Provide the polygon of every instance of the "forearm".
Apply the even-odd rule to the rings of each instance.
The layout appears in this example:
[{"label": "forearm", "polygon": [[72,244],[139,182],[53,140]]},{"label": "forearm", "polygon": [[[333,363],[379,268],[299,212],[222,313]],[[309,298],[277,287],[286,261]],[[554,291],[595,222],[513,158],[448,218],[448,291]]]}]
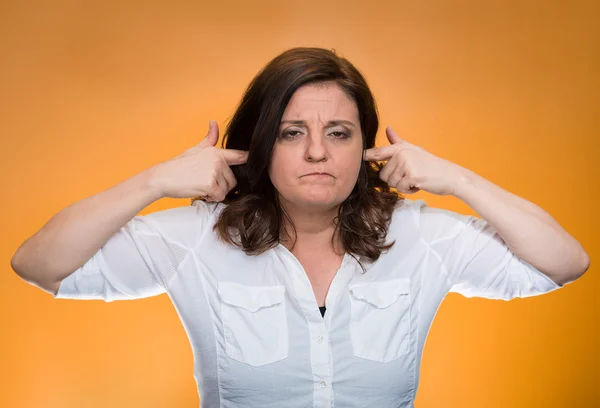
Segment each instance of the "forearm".
[{"label": "forearm", "polygon": [[104,191],[68,206],[55,215],[37,232],[21,245],[11,260],[11,264],[15,272],[26,281],[37,283],[42,282],[56,282],[62,280],[84,264],[88,260],[121,228],[144,208],[161,197],[161,193],[153,181],[154,168],[150,168]]},{"label": "forearm", "polygon": [[563,284],[576,279],[584,273],[589,266],[589,257],[579,242],[564,230],[552,216],[538,206],[514,194],[507,191],[465,168],[464,176],[457,184],[454,195],[466,203],[494,228],[505,242],[512,252],[548,276],[556,282]]}]

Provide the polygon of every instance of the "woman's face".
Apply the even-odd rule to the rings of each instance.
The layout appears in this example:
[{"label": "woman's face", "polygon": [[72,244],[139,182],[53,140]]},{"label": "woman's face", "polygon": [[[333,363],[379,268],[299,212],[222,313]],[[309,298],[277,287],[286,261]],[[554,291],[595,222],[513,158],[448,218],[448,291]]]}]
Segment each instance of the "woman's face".
[{"label": "woman's face", "polygon": [[[336,83],[318,84],[309,84],[301,87],[294,93],[283,114],[278,136],[274,146],[269,174],[271,180],[285,206],[300,207],[312,210],[330,209],[340,204],[349,196],[357,181],[362,159],[363,145],[357,106]],[[324,173],[318,176],[310,173]]]}]

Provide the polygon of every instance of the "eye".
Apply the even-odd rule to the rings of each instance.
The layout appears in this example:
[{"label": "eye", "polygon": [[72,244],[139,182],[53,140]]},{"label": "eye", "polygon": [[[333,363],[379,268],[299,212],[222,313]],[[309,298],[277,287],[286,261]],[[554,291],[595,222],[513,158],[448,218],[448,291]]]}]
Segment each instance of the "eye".
[{"label": "eye", "polygon": [[344,139],[349,138],[349,134],[345,132],[339,131],[335,131],[330,134],[334,135],[337,138]]},{"label": "eye", "polygon": [[[300,134],[302,134],[302,132],[297,130],[290,130],[283,132],[280,137],[289,139],[293,139],[294,138]],[[335,138],[342,139],[346,139],[350,137],[350,135],[348,132],[340,131],[336,131],[329,133]]]},{"label": "eye", "polygon": [[295,138],[301,132],[296,130],[287,130],[289,131],[284,131],[280,136],[280,138],[291,139]]}]

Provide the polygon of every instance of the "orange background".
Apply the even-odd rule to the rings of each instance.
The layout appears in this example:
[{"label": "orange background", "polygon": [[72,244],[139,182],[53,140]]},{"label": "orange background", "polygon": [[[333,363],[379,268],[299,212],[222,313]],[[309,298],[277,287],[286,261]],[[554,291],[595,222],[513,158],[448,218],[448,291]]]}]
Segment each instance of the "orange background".
[{"label": "orange background", "polygon": [[[275,55],[293,46],[319,46],[336,49],[364,72],[379,105],[381,122],[378,145],[388,144],[383,129],[390,124],[407,140],[472,170],[508,190],[541,206],[586,247],[593,265],[581,279],[552,294],[507,302],[448,296],[438,312],[426,342],[416,407],[600,407],[599,343],[600,286],[595,263],[598,250],[599,141],[598,128],[600,114],[599,5],[598,1],[436,1],[424,2],[234,1],[207,2],[59,1],[4,1],[0,6],[0,107],[2,220],[0,320],[0,406],[57,408],[134,407],[198,407],[191,348],[168,296],[117,302],[58,300],[20,279],[10,268],[10,259],[19,245],[57,212],[74,202],[108,188],[150,166],[179,154],[205,136],[209,119],[217,120],[222,130],[251,78]],[[473,215],[473,211],[461,200],[420,192],[408,198],[425,198],[429,205]],[[186,200],[160,199],[141,214],[190,203]]]}]

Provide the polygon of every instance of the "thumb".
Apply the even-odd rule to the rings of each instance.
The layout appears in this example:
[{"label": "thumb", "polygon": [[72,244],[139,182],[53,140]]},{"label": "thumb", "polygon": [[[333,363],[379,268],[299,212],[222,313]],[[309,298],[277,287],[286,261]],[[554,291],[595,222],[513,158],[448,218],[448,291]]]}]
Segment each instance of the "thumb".
[{"label": "thumb", "polygon": [[404,140],[391,128],[393,127],[387,127],[386,129],[386,133],[387,137],[391,144],[395,144],[397,143],[404,142]]},{"label": "thumb", "polygon": [[197,145],[201,147],[215,146],[218,140],[219,134],[218,125],[214,120],[210,120],[209,123],[209,130],[207,134],[203,140]]}]

